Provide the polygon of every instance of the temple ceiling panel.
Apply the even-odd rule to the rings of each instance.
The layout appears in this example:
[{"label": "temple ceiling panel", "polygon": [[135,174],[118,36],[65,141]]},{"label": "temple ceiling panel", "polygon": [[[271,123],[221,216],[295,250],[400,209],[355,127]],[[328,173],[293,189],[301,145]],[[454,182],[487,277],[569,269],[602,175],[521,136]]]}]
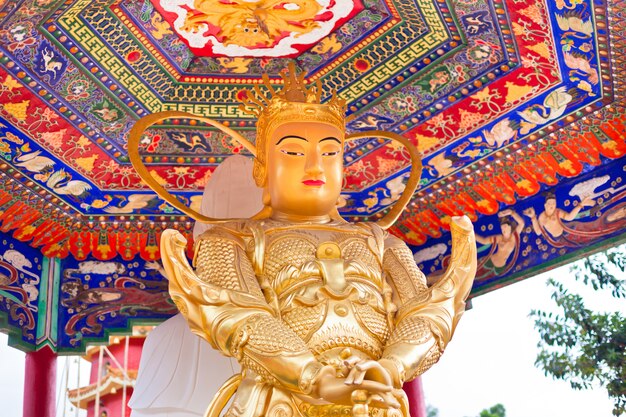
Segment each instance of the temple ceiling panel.
[{"label": "temple ceiling panel", "polygon": [[[47,343],[63,352],[80,351],[87,341],[103,340],[109,331],[126,331],[133,321],[158,321],[174,313],[158,268],[160,232],[169,227],[180,229],[191,240],[192,221],[157,197],[140,179],[127,158],[128,131],[141,116],[164,110],[180,110],[217,119],[254,142],[255,121],[238,108],[238,92],[259,85],[264,72],[279,86],[287,60],[293,60],[308,82],[319,81],[348,101],[348,132],[382,129],[408,137],[422,153],[424,169],[417,193],[391,232],[405,240],[414,251],[416,262],[434,278],[450,260],[450,216],[469,214],[479,238],[479,270],[474,296],[626,239],[625,155],[626,151],[626,21],[624,0],[559,0],[413,0],[259,1],[255,13],[243,10],[239,1],[126,0],[0,1],[0,232],[0,325],[10,328],[12,342],[27,349]],[[215,168],[228,156],[247,151],[222,133],[191,119],[172,119],[148,129],[141,141],[142,159],[155,179],[188,205],[198,208],[202,191]],[[409,169],[407,152],[383,139],[367,138],[351,143],[346,151],[343,216],[351,221],[376,220],[385,214],[402,193]],[[42,294],[55,302],[55,312],[45,310]]]}]

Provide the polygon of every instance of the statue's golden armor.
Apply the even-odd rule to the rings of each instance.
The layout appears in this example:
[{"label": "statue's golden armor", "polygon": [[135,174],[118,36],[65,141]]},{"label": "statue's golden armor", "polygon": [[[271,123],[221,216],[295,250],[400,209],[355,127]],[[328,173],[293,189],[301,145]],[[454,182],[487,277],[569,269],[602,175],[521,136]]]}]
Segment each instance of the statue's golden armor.
[{"label": "statue's golden armor", "polygon": [[[209,407],[209,416],[218,416],[230,393],[237,391],[227,415],[241,417],[354,416],[409,416],[401,385],[425,371],[437,361],[452,336],[470,291],[476,267],[476,249],[472,227],[468,217],[452,219],[452,257],[447,273],[429,289],[406,244],[384,231],[400,216],[418,185],[421,162],[417,150],[406,137],[375,131],[345,135],[345,102],[335,94],[323,105],[321,82],[307,87],[303,73],[296,75],[293,64],[279,91],[264,77],[268,96],[255,84],[255,93],[244,93],[242,109],[258,117],[256,146],[227,127],[212,120],[176,112],[151,115],[137,122],[129,138],[129,155],[141,176],[156,192],[175,207],[197,219],[214,225],[197,240],[193,270],[185,256],[186,241],[178,232],[166,229],[161,238],[162,259],[170,284],[170,294],[194,332],[209,341],[214,348],[237,359],[244,372],[239,385],[230,379]],[[170,116],[201,120],[231,135],[255,155],[253,174],[256,185],[262,188],[264,209],[249,220],[218,220],[195,213],[161,187],[140,160],[138,146],[143,129]],[[412,161],[411,173],[401,198],[377,223],[347,224],[336,211],[343,181],[343,148],[346,141],[371,136],[388,138],[404,145]]]},{"label": "statue's golden armor", "polygon": [[[170,230],[163,237],[164,262],[170,279],[170,293],[194,332],[209,340],[213,347],[241,362],[245,376],[229,411],[228,416],[304,416],[351,415],[351,406],[330,404],[318,399],[314,382],[323,366],[333,366],[339,376],[346,376],[350,361],[373,360],[381,362],[392,376],[396,388],[427,370],[441,355],[464,308],[463,301],[458,298],[461,283],[452,274],[428,290],[425,278],[416,266],[410,251],[403,242],[370,223],[352,224],[338,221],[322,224],[308,223],[296,224],[267,219],[226,223],[212,228],[197,240],[195,252],[195,272],[185,263],[183,237]],[[453,262],[461,274],[458,265],[471,264],[473,239],[470,223],[453,224],[456,247]],[[369,407],[369,414],[380,416],[402,415],[400,410]]]}]

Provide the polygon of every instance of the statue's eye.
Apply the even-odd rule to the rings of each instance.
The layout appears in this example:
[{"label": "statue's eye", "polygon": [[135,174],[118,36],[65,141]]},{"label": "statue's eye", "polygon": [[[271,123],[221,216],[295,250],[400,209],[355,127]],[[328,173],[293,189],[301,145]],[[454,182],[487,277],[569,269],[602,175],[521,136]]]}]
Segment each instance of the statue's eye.
[{"label": "statue's eye", "polygon": [[339,151],[334,151],[330,152],[324,152],[323,151],[322,156],[335,156],[339,154],[341,152]]},{"label": "statue's eye", "polygon": [[256,33],[258,32],[258,29],[254,29],[253,32]]},{"label": "statue's eye", "polygon": [[249,32],[249,28],[244,28],[244,32],[247,32],[245,33]]},{"label": "statue's eye", "polygon": [[294,156],[304,156],[304,154],[303,152],[289,151],[285,150],[281,150],[281,152],[287,155]]}]

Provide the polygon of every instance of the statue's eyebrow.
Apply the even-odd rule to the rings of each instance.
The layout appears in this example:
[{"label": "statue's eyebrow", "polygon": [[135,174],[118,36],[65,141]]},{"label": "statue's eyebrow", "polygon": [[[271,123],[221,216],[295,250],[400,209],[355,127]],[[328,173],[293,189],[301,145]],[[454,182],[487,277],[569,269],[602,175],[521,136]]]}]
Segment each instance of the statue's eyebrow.
[{"label": "statue's eyebrow", "polygon": [[307,142],[309,141],[303,137],[292,135],[288,135],[283,137],[276,143],[276,145],[280,144],[283,140],[288,139],[292,139],[290,138],[303,140]]},{"label": "statue's eyebrow", "polygon": [[335,141],[340,144],[341,144],[341,142],[338,138],[334,137],[330,136],[332,137],[327,137],[323,139],[322,139],[319,141],[320,143],[327,140],[331,140]]}]

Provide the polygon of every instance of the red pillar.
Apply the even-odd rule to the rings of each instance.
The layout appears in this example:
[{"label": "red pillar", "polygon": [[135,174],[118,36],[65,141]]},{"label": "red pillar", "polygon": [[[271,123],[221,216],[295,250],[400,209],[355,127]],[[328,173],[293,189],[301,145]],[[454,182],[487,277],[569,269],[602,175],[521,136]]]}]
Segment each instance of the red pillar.
[{"label": "red pillar", "polygon": [[45,346],[37,352],[26,353],[25,364],[24,394],[23,409],[23,417],[55,417],[56,397],[56,354],[47,346]]},{"label": "red pillar", "polygon": [[411,381],[404,384],[403,388],[406,393],[408,397],[409,403],[409,411],[411,417],[426,417],[426,407],[422,385],[421,376]]}]

